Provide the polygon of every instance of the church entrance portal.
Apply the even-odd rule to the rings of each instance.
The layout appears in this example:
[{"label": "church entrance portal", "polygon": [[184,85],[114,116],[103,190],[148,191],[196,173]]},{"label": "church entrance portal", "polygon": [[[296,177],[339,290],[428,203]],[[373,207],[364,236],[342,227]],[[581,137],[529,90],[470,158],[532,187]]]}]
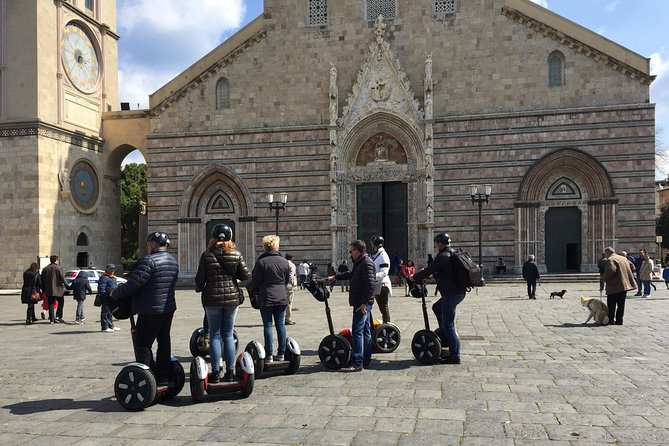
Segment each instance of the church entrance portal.
[{"label": "church entrance portal", "polygon": [[357,186],[356,196],[357,200],[357,238],[366,242],[371,253],[370,238],[375,235],[382,235],[385,240],[385,248],[391,259],[396,253],[400,255],[402,259],[407,259],[408,251],[407,184],[399,182],[385,182],[383,183],[369,183]]},{"label": "church entrance portal", "polygon": [[549,209],[546,213],[545,235],[546,245],[546,257],[545,262],[548,273],[573,272],[580,272],[581,244],[581,211],[576,207],[557,207]]}]

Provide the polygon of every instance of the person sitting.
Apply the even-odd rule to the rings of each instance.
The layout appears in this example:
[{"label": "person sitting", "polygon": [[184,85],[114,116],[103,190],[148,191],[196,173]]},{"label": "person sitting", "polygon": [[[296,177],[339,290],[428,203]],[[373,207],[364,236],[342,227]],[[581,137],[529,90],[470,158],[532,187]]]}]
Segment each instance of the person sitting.
[{"label": "person sitting", "polygon": [[498,257],[498,259],[495,267],[498,274],[505,274],[506,272],[506,266],[504,261],[502,257]]}]

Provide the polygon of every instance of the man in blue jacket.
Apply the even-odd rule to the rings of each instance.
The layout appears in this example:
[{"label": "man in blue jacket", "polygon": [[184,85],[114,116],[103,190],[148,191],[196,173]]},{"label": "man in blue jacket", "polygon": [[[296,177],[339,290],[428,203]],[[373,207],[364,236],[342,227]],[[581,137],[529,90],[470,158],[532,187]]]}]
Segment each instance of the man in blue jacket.
[{"label": "man in blue jacket", "polygon": [[167,252],[170,242],[166,233],[160,232],[154,232],[147,237],[147,247],[149,254],[142,258],[125,284],[120,284],[110,295],[115,301],[131,297],[132,313],[138,315],[136,325],[134,344],[136,360],[150,367],[153,358],[152,345],[157,339],[156,368],[156,378],[158,386],[164,386],[168,384],[172,369],[171,360],[171,342],[170,333],[173,316],[176,309],[175,292],[175,287],[178,276],[178,264],[175,258]]},{"label": "man in blue jacket", "polygon": [[349,249],[353,262],[353,267],[351,271],[344,272],[328,277],[328,281],[337,280],[349,280],[349,303],[353,308],[353,317],[351,330],[353,339],[352,354],[351,360],[349,365],[340,370],[344,372],[356,372],[368,367],[371,361],[372,348],[371,337],[371,311],[374,300],[375,270],[374,262],[367,253],[365,243],[359,239],[350,244]]}]

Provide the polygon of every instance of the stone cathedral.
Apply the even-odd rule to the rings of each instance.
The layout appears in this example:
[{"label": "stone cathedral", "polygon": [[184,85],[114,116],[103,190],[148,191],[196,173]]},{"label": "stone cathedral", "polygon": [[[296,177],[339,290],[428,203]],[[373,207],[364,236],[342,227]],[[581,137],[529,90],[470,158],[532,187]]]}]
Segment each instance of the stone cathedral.
[{"label": "stone cathedral", "polygon": [[[407,3],[394,0],[265,0],[264,13],[150,96],[148,111],[101,111],[98,149],[70,147],[65,164],[71,179],[78,162],[88,162],[113,201],[119,202],[115,187],[120,161],[131,150],[140,149],[148,164],[148,216],[150,229],[168,232],[185,281],[193,277],[211,227],[221,221],[233,226],[237,245],[251,264],[261,252],[261,237],[275,232],[276,214],[268,205],[267,194],[287,193],[287,203],[278,220],[282,251],[319,264],[348,258],[348,242],[382,234],[389,252],[424,266],[435,232],[449,232],[455,245],[477,257],[479,242],[479,210],[470,197],[470,185],[491,185],[490,201],[481,208],[482,258],[485,271],[500,257],[517,269],[529,254],[535,254],[542,270],[550,272],[594,272],[603,247],[610,245],[625,250],[654,247],[654,182],[655,108],[650,102],[649,60],[527,0],[415,0]],[[63,264],[74,265],[77,259],[76,237],[80,228],[97,244],[110,242],[119,211],[97,202],[84,214],[73,199],[57,201],[59,170],[52,164],[40,188],[62,206],[60,219],[69,221],[66,236],[56,233],[52,206],[24,206],[21,211],[39,220],[31,227],[11,228],[28,233],[5,262],[2,273],[39,255],[49,255],[47,237],[67,245]],[[16,139],[11,120],[0,119],[0,145],[4,153]],[[25,245],[30,236],[44,229],[45,243]],[[51,25],[59,33],[69,22],[65,19]],[[109,245],[104,258],[119,254]],[[100,26],[86,32],[97,37]],[[111,84],[115,74],[104,74]]]}]

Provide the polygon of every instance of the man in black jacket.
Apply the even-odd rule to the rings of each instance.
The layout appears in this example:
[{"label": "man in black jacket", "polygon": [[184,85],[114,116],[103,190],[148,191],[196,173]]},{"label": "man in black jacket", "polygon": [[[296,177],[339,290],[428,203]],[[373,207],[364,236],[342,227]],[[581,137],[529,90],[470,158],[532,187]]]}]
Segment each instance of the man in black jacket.
[{"label": "man in black jacket", "polygon": [[349,365],[340,370],[344,372],[352,372],[361,371],[363,367],[369,367],[372,352],[371,335],[371,311],[374,300],[375,270],[374,262],[366,252],[366,244],[359,239],[350,244],[349,251],[354,262],[352,271],[339,273],[334,276],[329,276],[327,280],[349,280],[349,303],[353,308],[353,317],[351,330],[353,339],[352,354],[351,360]]},{"label": "man in black jacket", "polygon": [[435,276],[437,283],[437,289],[443,297],[433,307],[437,317],[441,331],[449,348],[449,356],[442,359],[442,363],[453,364],[460,364],[460,341],[455,322],[457,305],[465,298],[466,289],[455,280],[454,267],[451,257],[450,236],[446,234],[438,234],[434,239],[434,245],[437,253],[432,262],[424,269],[414,274],[409,279],[420,282],[431,276]]},{"label": "man in black jacket", "polygon": [[528,298],[531,300],[536,300],[536,291],[537,283],[540,278],[540,275],[538,267],[535,261],[535,255],[529,255],[527,261],[523,264],[522,269],[522,273],[523,279],[527,282],[527,286]]},{"label": "man in black jacket", "polygon": [[157,339],[156,368],[156,379],[159,386],[167,386],[171,373],[171,342],[170,333],[173,316],[176,309],[175,290],[179,267],[175,258],[167,252],[170,242],[166,233],[160,232],[154,232],[147,237],[147,247],[149,254],[141,259],[127,282],[118,286],[110,295],[115,300],[132,298],[132,314],[138,314],[134,342],[136,360],[150,367],[153,358],[152,345]]}]

